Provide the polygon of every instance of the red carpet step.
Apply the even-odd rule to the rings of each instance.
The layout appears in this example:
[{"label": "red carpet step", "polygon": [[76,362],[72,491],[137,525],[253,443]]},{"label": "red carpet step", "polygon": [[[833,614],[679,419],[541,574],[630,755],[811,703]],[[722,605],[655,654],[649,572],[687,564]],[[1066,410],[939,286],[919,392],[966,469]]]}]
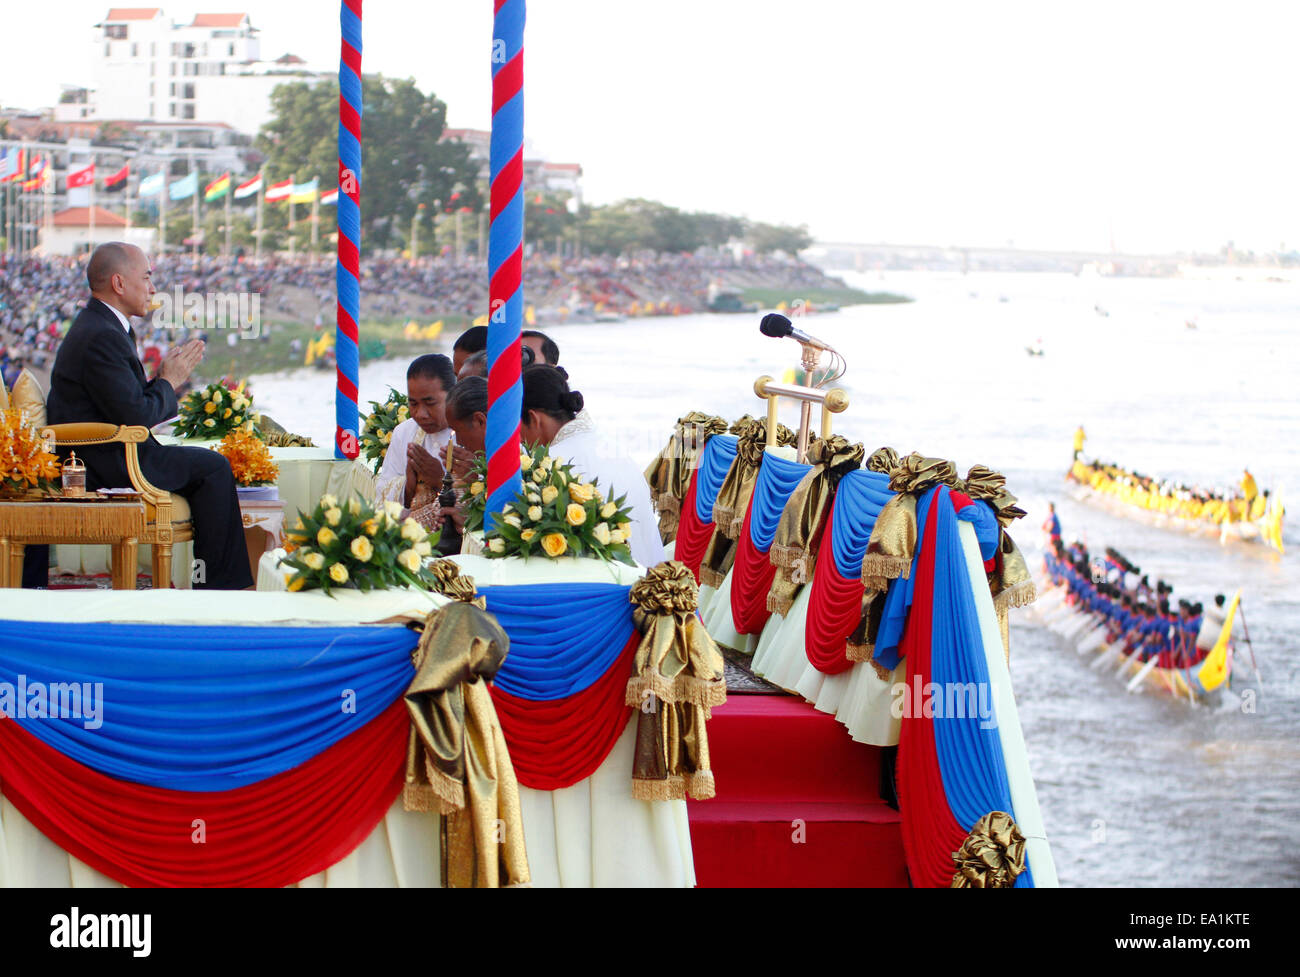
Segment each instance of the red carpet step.
[{"label": "red carpet step", "polygon": [[798,698],[785,695],[733,695],[725,705],[714,708],[709,727],[709,746],[718,794],[714,800],[688,803],[697,880],[700,887],[894,887],[907,885],[898,813],[886,805],[879,796],[880,750],[853,741],[840,723]]}]

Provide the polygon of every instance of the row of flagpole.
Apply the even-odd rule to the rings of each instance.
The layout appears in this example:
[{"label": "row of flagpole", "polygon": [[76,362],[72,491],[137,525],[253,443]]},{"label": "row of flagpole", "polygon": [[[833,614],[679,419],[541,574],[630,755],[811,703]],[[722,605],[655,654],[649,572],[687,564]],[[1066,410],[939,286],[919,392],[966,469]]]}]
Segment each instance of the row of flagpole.
[{"label": "row of flagpole", "polygon": [[[31,191],[41,191],[45,228],[51,227],[54,189],[52,154],[40,155],[21,146],[0,151],[0,180],[5,208],[4,230],[7,252],[26,252],[36,247],[29,211]],[[319,245],[319,206],[337,204],[338,188],[320,193],[318,177],[300,185],[294,177],[267,186],[264,168],[248,180],[234,187],[232,173],[227,171],[203,187],[203,203],[225,199],[225,254],[232,253],[233,216],[232,201],[256,194],[255,255],[260,257],[264,232],[263,205],[267,202],[288,202],[290,228],[295,227],[294,206],[311,203],[311,248],[314,255]],[[201,220],[199,173],[191,158],[190,172],[176,181],[168,181],[169,163],[164,163],[157,171],[140,179],[133,199],[138,203],[157,196],[159,246],[164,248],[168,201],[177,202],[189,199],[192,203],[192,254],[195,261]],[[90,239],[94,240],[96,214],[95,191],[100,179],[95,176],[96,162],[68,165],[65,189],[88,188],[88,219]],[[126,227],[129,231],[132,222],[131,163],[102,179],[106,189],[123,182]],[[291,236],[290,249],[292,255],[294,244]]]}]

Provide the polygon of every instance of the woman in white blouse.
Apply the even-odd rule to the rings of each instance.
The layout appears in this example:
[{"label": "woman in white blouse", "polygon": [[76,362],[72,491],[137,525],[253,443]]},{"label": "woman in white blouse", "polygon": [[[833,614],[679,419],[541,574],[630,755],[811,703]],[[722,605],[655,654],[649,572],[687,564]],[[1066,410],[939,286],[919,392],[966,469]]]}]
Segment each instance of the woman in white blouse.
[{"label": "woman in white blouse", "polygon": [[549,445],[551,454],[563,457],[577,472],[597,481],[602,495],[612,487],[616,497],[626,494],[626,504],[631,507],[631,536],[629,542],[632,558],[648,568],[663,561],[664,552],[648,486],[641,468],[600,435],[592,418],[585,408],[581,392],[570,390],[564,375],[554,366],[536,365],[524,370],[521,439],[527,445]]}]

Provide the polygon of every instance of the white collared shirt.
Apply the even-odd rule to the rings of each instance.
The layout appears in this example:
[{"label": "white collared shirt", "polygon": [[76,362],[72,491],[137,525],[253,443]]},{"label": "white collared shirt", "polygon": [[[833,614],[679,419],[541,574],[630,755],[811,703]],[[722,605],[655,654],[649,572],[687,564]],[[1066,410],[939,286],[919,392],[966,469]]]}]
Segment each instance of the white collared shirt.
[{"label": "white collared shirt", "polygon": [[111,310],[119,320],[128,336],[129,337],[131,329],[129,322],[128,317],[115,307],[105,302],[103,304]]},{"label": "white collared shirt", "polygon": [[419,444],[436,457],[451,439],[453,433],[449,427],[432,434],[425,432],[413,418],[408,418],[393,429],[392,438],[385,454],[384,462],[376,481],[378,503],[388,500],[403,502],[405,488],[408,444]]}]

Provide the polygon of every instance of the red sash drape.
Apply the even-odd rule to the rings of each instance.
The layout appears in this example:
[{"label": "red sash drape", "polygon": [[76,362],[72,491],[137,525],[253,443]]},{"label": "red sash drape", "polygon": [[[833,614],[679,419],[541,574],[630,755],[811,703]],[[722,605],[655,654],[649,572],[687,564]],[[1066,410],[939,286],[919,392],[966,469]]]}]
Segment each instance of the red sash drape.
[{"label": "red sash drape", "polygon": [[807,661],[823,674],[839,674],[855,664],[845,657],[846,641],[856,628],[861,616],[864,587],[860,578],[848,579],[841,576],[836,565],[833,550],[834,514],[832,510],[823,535],[812,582],[805,624],[805,649]]},{"label": "red sash drape", "polygon": [[34,826],[60,847],[102,873],[128,886],[231,887],[280,887],[329,868],[352,852],[378,824],[401,791],[410,718],[400,697],[378,717],[312,759],[284,773],[247,786],[223,792],[183,792],[115,780],[71,760],[10,721],[0,721],[0,784],[5,795]]},{"label": "red sash drape", "polygon": [[753,543],[750,532],[753,503],[751,498],[736,545],[736,554],[732,574],[731,593],[730,597],[734,624],[737,632],[743,634],[756,634],[761,632],[771,613],[767,608],[766,602],[776,571],[767,554],[759,552]]},{"label": "red sash drape", "polygon": [[713,522],[704,523],[699,519],[696,508],[696,489],[698,478],[698,469],[692,474],[686,495],[681,504],[678,527],[675,544],[674,559],[686,565],[692,572],[698,585],[700,565],[714,530]]},{"label": "red sash drape", "polygon": [[[900,648],[907,663],[907,685],[908,707],[903,716],[896,772],[904,846],[910,878],[915,887],[948,887],[956,868],[951,855],[959,849],[968,833],[954,818],[947,800],[937,753],[932,718],[926,718],[922,710],[924,688],[931,680],[931,644],[933,623],[935,544],[938,520],[931,515],[927,520],[925,539],[920,551],[911,608]],[[931,499],[931,508],[939,502],[937,492]]]},{"label": "red sash drape", "polygon": [[634,629],[623,651],[606,674],[581,693],[554,701],[525,700],[492,686],[491,693],[517,778],[521,785],[540,790],[554,790],[570,786],[592,775],[606,758],[622,733],[632,711],[624,703],[624,691],[631,675],[641,636]]}]

